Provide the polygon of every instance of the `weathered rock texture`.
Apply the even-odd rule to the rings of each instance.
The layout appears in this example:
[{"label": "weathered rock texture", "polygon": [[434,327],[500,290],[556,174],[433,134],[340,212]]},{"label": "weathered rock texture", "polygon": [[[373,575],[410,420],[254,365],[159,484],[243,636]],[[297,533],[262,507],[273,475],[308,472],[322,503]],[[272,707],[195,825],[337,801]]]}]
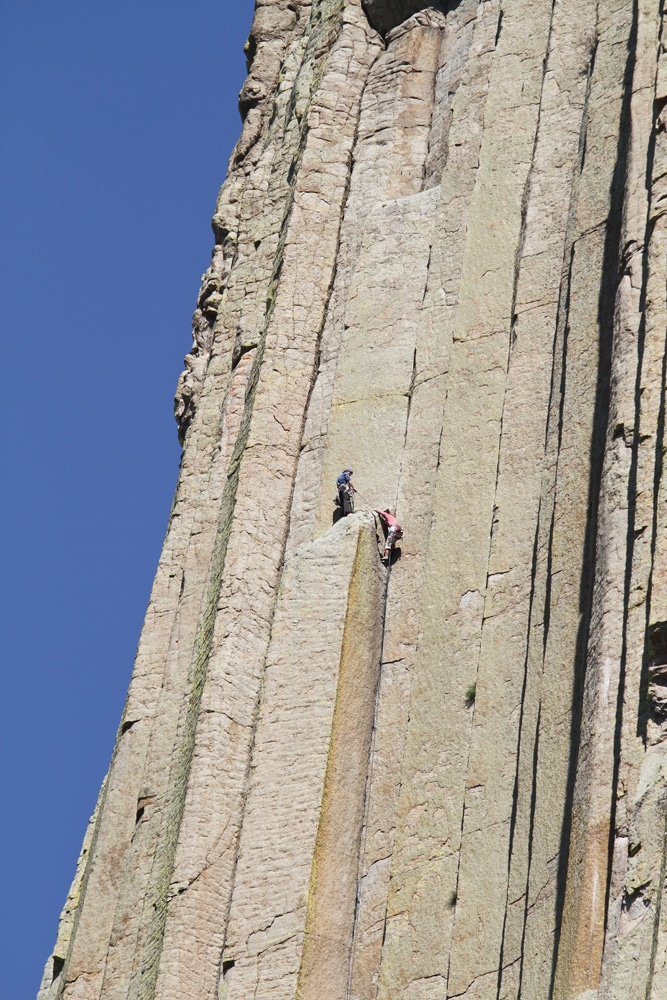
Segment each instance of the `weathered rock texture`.
[{"label": "weathered rock texture", "polygon": [[[510,1000],[665,1000],[667,989],[666,823],[667,819],[667,512],[663,471],[667,361],[667,70],[661,1],[649,0],[258,0],[240,105],[244,124],[214,216],[215,247],[194,314],[194,341],[177,393],[176,413],[185,447],[181,473],[118,740],[40,993],[41,1000]],[[394,506],[406,532],[400,559],[383,569],[373,515],[363,511],[332,526],[333,480],[349,464],[364,498]]]}]

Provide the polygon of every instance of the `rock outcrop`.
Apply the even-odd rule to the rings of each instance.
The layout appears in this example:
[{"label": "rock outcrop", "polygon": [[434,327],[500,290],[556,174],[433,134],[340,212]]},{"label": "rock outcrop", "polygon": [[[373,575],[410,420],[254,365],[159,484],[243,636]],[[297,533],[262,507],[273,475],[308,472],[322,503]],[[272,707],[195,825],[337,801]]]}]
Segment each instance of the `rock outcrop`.
[{"label": "rock outcrop", "polygon": [[[200,294],[175,407],[184,449],[181,473],[117,742],[44,978],[39,1000],[552,1000],[663,1000],[667,993],[667,901],[663,907],[667,821],[667,511],[664,492],[667,298],[667,63],[662,3],[652,0],[258,0],[240,103],[243,127],[214,216],[215,249]],[[333,482],[347,464],[364,498],[395,508],[406,535],[391,569],[380,563],[381,536],[369,509],[332,524]]]}]

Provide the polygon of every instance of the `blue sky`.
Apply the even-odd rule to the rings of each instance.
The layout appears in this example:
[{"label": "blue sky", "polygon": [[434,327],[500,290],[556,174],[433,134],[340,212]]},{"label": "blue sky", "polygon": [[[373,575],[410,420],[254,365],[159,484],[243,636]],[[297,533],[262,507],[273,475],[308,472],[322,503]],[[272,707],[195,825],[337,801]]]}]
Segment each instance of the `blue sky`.
[{"label": "blue sky", "polygon": [[246,72],[242,49],[252,18],[253,0],[171,0],[117,0],[113,5],[87,0],[0,2],[0,326],[3,341],[2,562],[0,613],[4,716],[0,729],[3,881],[2,903],[3,993],[9,1000],[34,999],[87,822],[109,760],[175,484],[180,454],[172,412],[172,394],[190,342],[190,321],[201,274],[208,265],[212,241],[209,220],[240,125],[235,99]]}]

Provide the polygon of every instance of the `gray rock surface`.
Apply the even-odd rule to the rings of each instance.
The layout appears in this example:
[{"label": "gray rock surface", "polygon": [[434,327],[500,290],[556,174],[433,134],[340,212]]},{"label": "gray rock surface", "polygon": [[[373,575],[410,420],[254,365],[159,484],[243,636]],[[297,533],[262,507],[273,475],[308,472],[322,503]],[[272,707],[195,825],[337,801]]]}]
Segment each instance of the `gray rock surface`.
[{"label": "gray rock surface", "polygon": [[[174,407],[185,453],[118,739],[42,984],[39,1000],[664,1000],[667,995],[667,753],[667,514],[664,475],[667,356],[667,53],[661,3],[638,0],[258,0],[247,52],[250,71],[238,101],[244,125],[214,214],[215,245],[193,316],[193,342]],[[384,540],[369,505],[393,507],[406,532],[390,569],[379,562]],[[359,510],[332,524],[334,477],[346,464],[354,467]]]}]

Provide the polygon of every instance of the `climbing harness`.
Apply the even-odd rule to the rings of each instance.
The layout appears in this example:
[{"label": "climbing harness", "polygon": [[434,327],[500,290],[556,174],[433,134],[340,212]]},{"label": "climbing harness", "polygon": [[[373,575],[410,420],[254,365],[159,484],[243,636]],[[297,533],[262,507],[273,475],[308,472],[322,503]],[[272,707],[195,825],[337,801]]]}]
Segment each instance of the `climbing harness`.
[{"label": "climbing harness", "polygon": [[348,483],[341,483],[337,489],[337,495],[333,500],[341,510],[344,517],[354,512],[354,492]]}]

